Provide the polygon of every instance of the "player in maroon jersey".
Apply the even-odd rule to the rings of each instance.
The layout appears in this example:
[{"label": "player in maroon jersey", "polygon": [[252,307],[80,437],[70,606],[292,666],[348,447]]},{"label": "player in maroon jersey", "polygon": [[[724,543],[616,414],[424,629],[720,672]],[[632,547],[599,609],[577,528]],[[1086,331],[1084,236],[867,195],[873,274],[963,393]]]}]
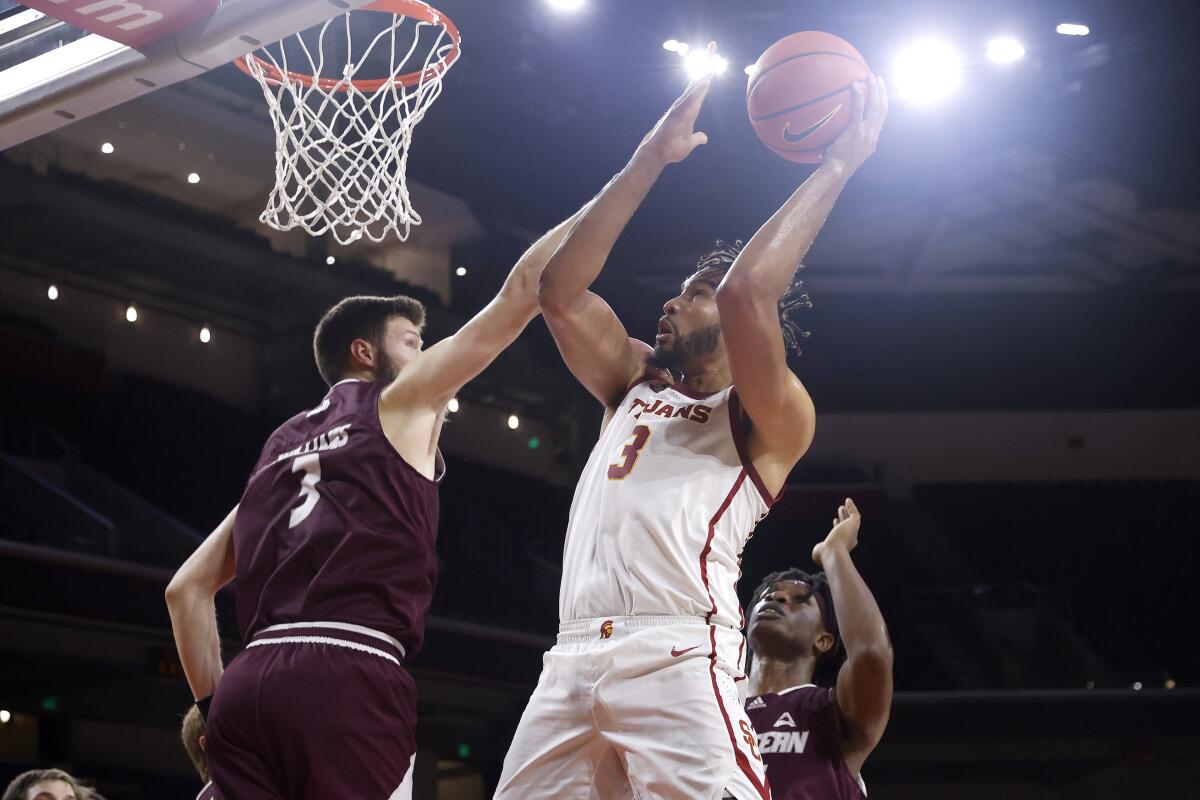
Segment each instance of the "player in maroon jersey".
[{"label": "player in maroon jersey", "polygon": [[[813,575],[794,568],[768,575],[753,596],[748,638],[753,656],[746,709],[757,733],[757,748],[766,765],[774,800],[849,800],[866,796],[860,770],[881,737],[889,718],[892,695],[892,649],[884,620],[872,595],[849,556],[857,541],[861,515],[850,498],[839,509],[831,532],[813,549],[813,560],[824,570]],[[828,672],[837,667],[834,688],[815,686],[814,675]],[[837,669],[844,648],[845,662]]]},{"label": "player in maroon jersey", "polygon": [[[437,445],[448,401],[514,340],[537,313],[537,284],[543,267],[572,223],[574,216],[538,240],[519,260],[496,297],[454,335],[423,351],[424,306],[412,298],[350,297],[330,308],[317,327],[313,342],[318,369],[331,388],[318,404],[287,421],[268,438],[239,504],[176,573],[167,590],[167,602],[184,673],[207,719],[206,754],[219,795],[236,800],[409,798],[416,708],[416,687],[401,662],[419,650],[435,580],[439,482],[444,471]],[[214,594],[236,576],[237,619],[246,647],[223,671],[215,613]]]}]

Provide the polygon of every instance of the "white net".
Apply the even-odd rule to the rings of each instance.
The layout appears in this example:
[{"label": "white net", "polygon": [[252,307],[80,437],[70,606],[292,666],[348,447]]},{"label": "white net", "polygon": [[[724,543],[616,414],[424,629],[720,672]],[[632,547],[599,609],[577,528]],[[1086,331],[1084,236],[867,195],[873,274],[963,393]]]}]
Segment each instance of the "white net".
[{"label": "white net", "polygon": [[[406,166],[414,129],[441,92],[443,76],[458,56],[457,32],[451,23],[431,7],[416,3],[422,17],[375,11],[350,12],[326,22],[319,30],[300,33],[245,57],[241,67],[260,82],[276,134],[276,183],[259,220],[281,232],[299,227],[316,237],[328,233],[344,246],[365,236],[378,243],[393,234],[402,242],[422,219],[412,205],[406,181]],[[363,20],[374,29],[362,36]],[[335,70],[336,77],[323,76],[326,68]]]}]

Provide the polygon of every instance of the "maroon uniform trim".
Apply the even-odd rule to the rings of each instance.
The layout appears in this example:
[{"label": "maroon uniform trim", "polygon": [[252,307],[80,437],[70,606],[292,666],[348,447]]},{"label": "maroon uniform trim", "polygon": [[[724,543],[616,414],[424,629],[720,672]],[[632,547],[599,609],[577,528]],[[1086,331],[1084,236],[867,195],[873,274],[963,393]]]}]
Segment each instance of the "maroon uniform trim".
[{"label": "maroon uniform trim", "polygon": [[622,401],[637,387],[644,383],[661,380],[661,377],[655,373],[647,370],[629,384],[622,399]]},{"label": "maroon uniform trim", "polygon": [[716,701],[724,721],[735,756],[737,765],[757,791],[763,800],[771,800],[769,780],[765,779],[760,783],[746,756],[738,744],[731,720],[722,700],[716,678],[716,655],[717,651],[715,635],[715,627],[710,626],[710,643],[711,647],[709,668],[711,683]]},{"label": "maroon uniform trim", "polygon": [[[743,573],[742,570],[743,554],[738,555],[738,573],[734,583],[734,593],[737,594],[737,586]],[[745,630],[746,623],[744,609],[739,602],[739,629]],[[755,531],[751,530],[743,547],[743,553],[745,548],[754,537]]]},{"label": "maroon uniform trim", "polygon": [[721,390],[706,393],[697,391],[692,389],[685,384],[681,383],[674,383],[668,387],[692,399],[699,400],[706,399],[720,393]]},{"label": "maroon uniform trim", "polygon": [[704,587],[711,604],[711,609],[705,620],[707,624],[710,620],[718,611],[717,605],[709,587],[707,564],[707,560],[715,533],[715,528],[727,510],[746,478],[746,473],[744,469],[735,481],[732,487],[714,516],[710,519],[706,541],[699,558],[700,562],[700,571]]},{"label": "maroon uniform trim", "polygon": [[776,496],[771,495],[753,463],[749,455],[741,418],[741,404],[735,388],[730,391],[729,411],[731,431],[738,454],[743,466],[769,508],[782,496],[783,490]]}]

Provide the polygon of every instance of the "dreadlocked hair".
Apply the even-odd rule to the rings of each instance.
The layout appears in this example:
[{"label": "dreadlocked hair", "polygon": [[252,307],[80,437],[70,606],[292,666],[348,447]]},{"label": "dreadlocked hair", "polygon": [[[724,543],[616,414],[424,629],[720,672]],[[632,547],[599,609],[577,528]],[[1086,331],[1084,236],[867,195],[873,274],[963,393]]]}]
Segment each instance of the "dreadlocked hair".
[{"label": "dreadlocked hair", "polygon": [[[832,595],[826,575],[822,572],[809,573],[794,567],[768,574],[754,591],[750,603],[751,608],[757,605],[777,582],[800,581],[811,585],[814,596],[820,595],[824,606],[832,617],[836,626],[836,614],[834,608]],[[814,683],[821,685],[831,685],[836,682],[837,672],[845,656],[842,640],[838,632],[830,630],[835,640],[833,647],[818,656],[814,668]]]},{"label": "dreadlocked hair", "polygon": [[[800,263],[797,268],[788,289],[780,299],[778,306],[779,319],[782,330],[785,347],[788,354],[799,357],[802,353],[801,340],[809,337],[811,332],[802,328],[795,319],[802,310],[812,308],[812,303],[808,294],[803,290],[804,282],[799,276],[805,265]],[[739,239],[730,244],[718,238],[713,249],[698,260],[693,277],[706,272],[718,273],[723,277],[741,252],[744,246],[743,241]]]}]

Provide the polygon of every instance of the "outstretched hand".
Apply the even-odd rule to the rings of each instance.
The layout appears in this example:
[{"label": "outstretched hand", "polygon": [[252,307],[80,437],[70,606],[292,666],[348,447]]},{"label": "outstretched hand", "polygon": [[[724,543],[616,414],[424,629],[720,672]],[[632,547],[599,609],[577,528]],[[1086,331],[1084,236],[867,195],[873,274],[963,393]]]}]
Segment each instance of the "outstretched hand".
[{"label": "outstretched hand", "polygon": [[[710,75],[692,81],[642,141],[639,148],[651,154],[663,164],[675,163],[684,160],[697,146],[707,143],[706,133],[694,131],[695,123],[710,85]],[[707,53],[709,59],[715,58],[716,42],[709,42]]]},{"label": "outstretched hand", "polygon": [[882,78],[871,74],[866,81],[853,84],[852,89],[853,102],[849,127],[824,151],[822,163],[839,162],[854,171],[875,152],[880,133],[888,112],[888,93]]},{"label": "outstretched hand", "polygon": [[834,548],[839,548],[849,553],[858,544],[858,533],[861,521],[861,514],[851,498],[847,498],[844,505],[840,506],[836,516],[833,521],[833,526],[824,541],[815,546],[812,553],[812,558],[818,565],[823,567],[822,559],[827,552]]}]

